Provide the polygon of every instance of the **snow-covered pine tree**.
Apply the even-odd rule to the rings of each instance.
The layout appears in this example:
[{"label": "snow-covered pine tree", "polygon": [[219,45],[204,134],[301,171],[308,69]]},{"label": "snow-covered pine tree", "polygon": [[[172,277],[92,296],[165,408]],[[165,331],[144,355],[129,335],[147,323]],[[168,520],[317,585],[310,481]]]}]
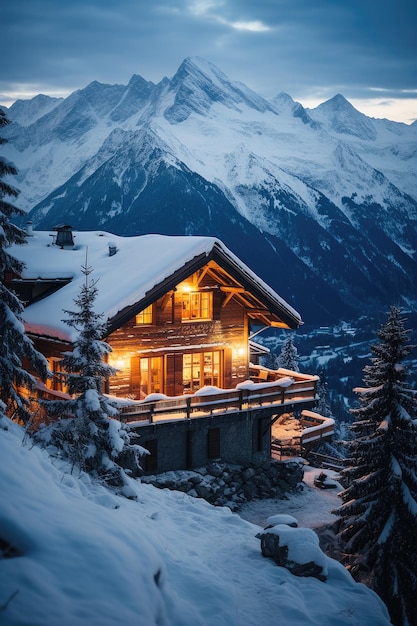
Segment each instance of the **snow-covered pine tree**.
[{"label": "snow-covered pine tree", "polygon": [[299,371],[298,360],[298,352],[293,342],[293,335],[290,335],[285,341],[280,353],[277,358],[276,363],[277,368],[283,368],[291,370],[297,372]]},{"label": "snow-covered pine tree", "polygon": [[[10,254],[7,250],[11,244],[26,244],[26,233],[9,221],[14,216],[24,215],[23,211],[15,207],[8,199],[17,197],[19,191],[5,181],[3,177],[17,174],[17,170],[13,164],[0,157],[0,419],[6,415],[11,418],[26,424],[30,418],[30,404],[26,392],[22,393],[23,389],[30,390],[35,387],[35,379],[25,368],[23,364],[24,359],[28,360],[36,373],[44,380],[47,374],[47,362],[40,353],[36,351],[31,340],[25,333],[22,319],[23,305],[15,293],[6,286],[6,277],[15,275],[19,276],[23,269],[23,264]],[[0,108],[0,129],[10,123],[4,112]],[[8,141],[0,136],[0,145]]]},{"label": "snow-covered pine tree", "polygon": [[317,387],[318,404],[315,410],[321,415],[325,417],[332,417],[332,413],[328,397],[328,387],[327,378],[324,369],[318,372],[319,379]]},{"label": "snow-covered pine tree", "polygon": [[372,346],[373,357],[370,364],[364,368],[364,388],[355,389],[359,394],[361,406],[352,410],[355,420],[352,426],[354,437],[348,444],[350,453],[349,466],[342,471],[342,479],[348,487],[340,494],[344,504],[334,512],[340,515],[340,536],[349,568],[355,578],[367,584],[376,591],[387,605],[393,623],[397,626],[410,626],[417,623],[417,606],[414,598],[417,585],[417,412],[416,392],[407,385],[407,371],[403,362],[411,350],[410,331],[406,330],[400,309],[392,306],[387,321],[378,332],[379,342]]},{"label": "snow-covered pine tree", "polygon": [[39,442],[57,447],[74,466],[104,481],[107,485],[119,488],[124,495],[131,495],[125,470],[121,466],[118,461],[123,457],[129,456],[130,464],[133,470],[140,468],[139,457],[148,452],[144,448],[131,442],[131,433],[128,426],[115,419],[118,414],[117,407],[103,394],[103,387],[107,378],[115,373],[115,369],[103,360],[112,348],[101,339],[105,333],[105,325],[102,320],[103,315],[94,312],[94,304],[98,291],[95,281],[88,279],[92,269],[87,267],[87,261],[82,269],[85,279],[78,296],[73,300],[78,310],[72,311],[64,310],[68,317],[64,321],[78,333],[72,352],[65,353],[61,362],[63,370],[62,376],[66,383],[71,400],[43,401],[47,415],[60,419],[39,431],[34,438]]}]

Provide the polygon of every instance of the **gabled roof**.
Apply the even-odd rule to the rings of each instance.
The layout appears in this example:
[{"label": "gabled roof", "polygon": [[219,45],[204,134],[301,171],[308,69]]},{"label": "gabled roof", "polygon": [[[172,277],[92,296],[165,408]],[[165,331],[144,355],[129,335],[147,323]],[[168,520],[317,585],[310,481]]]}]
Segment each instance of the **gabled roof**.
[{"label": "gabled roof", "polygon": [[[29,330],[34,333],[73,340],[76,334],[63,320],[66,316],[63,310],[74,310],[74,302],[85,279],[81,269],[86,264],[94,270],[89,276],[97,282],[98,291],[95,308],[109,324],[109,332],[114,330],[195,272],[210,264],[210,270],[218,280],[220,287],[227,282],[236,286],[235,293],[253,316],[262,323],[296,328],[302,323],[300,315],[217,239],[212,237],[169,236],[153,234],[133,237],[120,237],[102,231],[74,232],[75,249],[61,249],[53,245],[49,231],[35,231],[25,246],[13,246],[9,252],[27,264],[22,276],[24,280],[68,279],[72,280],[47,297],[28,306],[24,311],[23,318]],[[116,248],[116,254],[109,256],[109,247]]]}]

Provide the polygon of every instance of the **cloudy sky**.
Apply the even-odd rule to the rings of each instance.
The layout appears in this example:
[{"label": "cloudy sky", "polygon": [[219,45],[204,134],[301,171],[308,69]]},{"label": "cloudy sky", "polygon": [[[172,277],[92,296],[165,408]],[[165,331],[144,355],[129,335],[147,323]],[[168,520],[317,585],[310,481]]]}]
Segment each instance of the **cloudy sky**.
[{"label": "cloudy sky", "polygon": [[185,57],[199,56],[217,65],[230,79],[241,81],[264,96],[272,96],[284,90],[305,106],[314,106],[340,92],[365,114],[409,123],[417,119],[417,2],[413,0],[67,0],[10,0],[2,6],[0,28],[0,51],[2,62],[0,77],[0,104],[8,106],[17,98],[27,98],[40,93],[63,97],[94,80],[107,83],[127,83],[133,73],[156,83],[165,76],[172,77]]}]

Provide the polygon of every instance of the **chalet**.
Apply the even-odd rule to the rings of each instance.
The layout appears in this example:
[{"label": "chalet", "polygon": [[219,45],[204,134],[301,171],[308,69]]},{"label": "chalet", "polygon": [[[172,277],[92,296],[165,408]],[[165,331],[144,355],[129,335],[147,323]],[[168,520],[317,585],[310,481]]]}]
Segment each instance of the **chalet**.
[{"label": "chalet", "polygon": [[71,349],[75,331],[64,323],[65,311],[72,310],[84,278],[81,269],[86,265],[93,269],[91,276],[97,282],[98,292],[95,309],[102,314],[108,326],[105,339],[112,349],[109,361],[118,371],[107,383],[106,392],[119,400],[122,419],[136,423],[143,445],[151,450],[147,471],[162,471],[201,465],[214,458],[237,462],[271,454],[271,425],[278,416],[294,407],[308,409],[314,407],[317,377],[284,371],[272,372],[254,364],[263,347],[251,342],[251,330],[264,326],[295,330],[302,322],[299,314],[244,264],[216,238],[154,235],[118,237],[105,232],[73,232],[69,226],[61,225],[52,239],[48,232],[29,231],[28,246],[16,246],[11,252],[27,265],[22,275],[13,279],[11,284],[25,302],[24,320],[27,333],[47,359],[54,375],[43,392],[52,395],[66,393],[59,373],[62,353]]}]

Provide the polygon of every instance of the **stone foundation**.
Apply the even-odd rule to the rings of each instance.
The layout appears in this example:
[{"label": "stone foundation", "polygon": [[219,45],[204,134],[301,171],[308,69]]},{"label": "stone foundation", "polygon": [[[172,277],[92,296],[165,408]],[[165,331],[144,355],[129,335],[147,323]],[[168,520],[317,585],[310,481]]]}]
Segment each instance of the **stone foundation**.
[{"label": "stone foundation", "polygon": [[265,460],[258,463],[251,463],[244,466],[227,464],[218,462],[191,471],[173,471],[151,476],[145,476],[141,478],[142,482],[151,484],[157,487],[184,492],[191,496],[202,498],[216,506],[227,506],[233,511],[238,510],[241,505],[251,500],[281,497],[285,497],[286,493],[294,491],[303,479],[303,460],[281,461]]}]

